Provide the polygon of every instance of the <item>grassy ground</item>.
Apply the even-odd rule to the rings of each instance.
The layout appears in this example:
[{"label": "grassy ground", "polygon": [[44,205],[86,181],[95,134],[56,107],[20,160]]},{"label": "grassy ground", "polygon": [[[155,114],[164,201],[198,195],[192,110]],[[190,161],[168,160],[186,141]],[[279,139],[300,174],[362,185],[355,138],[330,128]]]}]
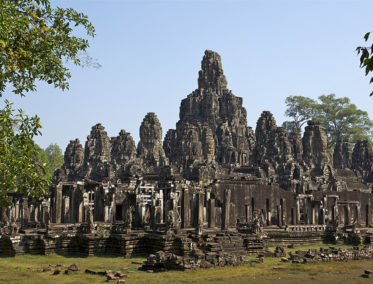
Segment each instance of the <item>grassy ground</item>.
[{"label": "grassy ground", "polygon": [[[0,258],[0,283],[103,283],[107,279],[103,276],[84,274],[85,268],[101,271],[109,269],[115,271],[119,270],[128,274],[127,283],[210,283],[293,283],[373,283],[373,279],[365,279],[360,277],[365,269],[373,269],[373,260],[341,262],[302,264],[281,263],[279,258],[265,258],[264,264],[251,264],[238,267],[228,267],[198,270],[182,272],[174,271],[159,273],[149,273],[136,270],[139,265],[131,262],[142,262],[144,258],[125,259],[121,257],[96,257],[84,258],[64,257],[56,255],[46,256],[39,256],[25,255],[12,258]],[[75,275],[53,275],[53,270],[49,272],[41,272],[41,268],[50,264],[63,264],[65,269],[73,263],[77,264],[81,270]],[[321,246],[313,247],[298,247],[291,250],[317,248]]]}]

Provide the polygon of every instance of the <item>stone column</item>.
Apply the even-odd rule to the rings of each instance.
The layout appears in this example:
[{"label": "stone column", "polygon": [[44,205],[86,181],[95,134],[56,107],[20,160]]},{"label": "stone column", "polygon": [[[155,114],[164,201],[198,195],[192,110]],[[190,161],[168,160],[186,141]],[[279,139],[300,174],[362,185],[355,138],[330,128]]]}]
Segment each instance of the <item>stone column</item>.
[{"label": "stone column", "polygon": [[[34,204],[30,204],[29,210],[30,214],[30,222],[33,222],[37,221],[35,219],[35,208]],[[32,216],[33,218],[33,219],[31,218]]]},{"label": "stone column", "polygon": [[366,215],[367,220],[366,223],[367,227],[370,227],[371,225],[371,201],[370,198],[367,206],[367,215],[366,213],[367,217]]},{"label": "stone column", "polygon": [[41,225],[44,226],[46,225],[46,215],[48,211],[48,206],[46,205],[42,205],[41,212]]},{"label": "stone column", "polygon": [[215,199],[211,199],[210,197],[209,202],[209,217],[208,224],[209,228],[214,228],[215,226]]},{"label": "stone column", "polygon": [[300,224],[300,203],[298,198],[296,201],[296,222],[294,223],[299,224]]},{"label": "stone column", "polygon": [[185,188],[183,188],[182,191],[182,217],[181,215],[182,223],[181,221],[182,228],[185,228],[190,227],[190,200],[188,192],[189,191]]},{"label": "stone column", "polygon": [[63,211],[63,222],[66,223],[70,223],[70,197],[68,196],[64,196],[63,198],[64,202]]},{"label": "stone column", "polygon": [[230,205],[231,194],[231,190],[229,189],[225,189],[224,192],[224,198],[222,214],[222,230],[228,230],[229,226]]},{"label": "stone column", "polygon": [[75,206],[80,206],[75,203],[76,197],[77,185],[78,184],[74,183],[70,192],[70,218],[69,222],[73,223],[77,222],[77,216],[76,212],[80,209],[78,207],[76,208]]},{"label": "stone column", "polygon": [[55,223],[57,224],[61,223],[62,202],[62,184],[60,183],[56,186],[55,199]]},{"label": "stone column", "polygon": [[197,210],[198,208],[197,217],[197,224],[198,228],[200,226],[202,227],[204,222],[203,213],[204,206],[203,200],[204,202],[204,194],[202,193],[198,193],[197,196]]},{"label": "stone column", "polygon": [[22,227],[25,227],[29,223],[30,217],[28,206],[28,203],[26,198],[24,198],[22,199],[21,216],[21,221]]},{"label": "stone column", "polygon": [[277,207],[277,214],[278,224],[279,226],[283,226],[282,221],[283,221],[282,218],[282,207],[283,206],[279,205]]},{"label": "stone column", "polygon": [[105,204],[104,209],[104,222],[109,222],[110,216],[109,209],[109,205]]},{"label": "stone column", "polygon": [[15,203],[15,206],[12,207],[12,211],[13,211],[12,217],[14,217],[14,220],[17,222],[20,218],[20,203],[18,199],[17,200]]},{"label": "stone column", "polygon": [[286,203],[286,199],[280,199],[282,200],[281,213],[282,225],[287,225],[287,219],[286,208],[287,210]]}]

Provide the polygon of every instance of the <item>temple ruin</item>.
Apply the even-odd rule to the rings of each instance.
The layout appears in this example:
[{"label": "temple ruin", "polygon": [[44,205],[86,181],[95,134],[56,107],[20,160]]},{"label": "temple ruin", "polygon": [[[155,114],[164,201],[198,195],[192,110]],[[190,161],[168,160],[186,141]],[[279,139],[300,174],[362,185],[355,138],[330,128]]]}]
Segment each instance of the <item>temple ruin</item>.
[{"label": "temple ruin", "polygon": [[247,125],[246,110],[242,105],[242,98],[236,96],[227,87],[220,56],[215,52],[206,49],[198,78],[198,88],[181,101],[179,119],[175,129],[169,129],[162,142],[162,127],[155,113],[146,114],[140,126],[140,140],[137,146],[129,133],[122,129],[116,137],[109,137],[101,123],[93,126],[84,146],[78,139],[70,141],[65,152],[63,166],[55,172],[49,194],[41,201],[15,195],[13,205],[1,208],[1,240],[0,253],[13,255],[19,253],[79,253],[88,255],[115,254],[126,256],[160,251],[171,252],[177,255],[201,254],[213,264],[218,253],[240,255],[261,250],[268,245],[323,242],[329,234],[343,228],[358,228],[367,239],[370,235],[369,228],[373,225],[372,212],[373,153],[371,145],[365,141],[358,141],[351,152],[348,141],[338,141],[331,156],[328,151],[326,134],[318,121],[309,121],[302,138],[300,133],[286,133],[284,129],[276,125],[275,117],[268,111],[263,111],[257,122],[255,130]]}]

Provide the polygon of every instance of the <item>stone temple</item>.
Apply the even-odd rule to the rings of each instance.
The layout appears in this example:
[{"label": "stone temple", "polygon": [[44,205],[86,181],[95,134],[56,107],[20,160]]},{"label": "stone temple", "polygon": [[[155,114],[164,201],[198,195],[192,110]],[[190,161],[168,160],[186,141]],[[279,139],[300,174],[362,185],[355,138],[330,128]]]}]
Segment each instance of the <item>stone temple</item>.
[{"label": "stone temple", "polygon": [[71,140],[65,151],[63,166],[55,172],[49,194],[42,201],[16,196],[12,207],[1,208],[1,254],[32,253],[48,253],[97,255],[102,254],[119,254],[125,256],[162,251],[182,256],[198,256],[213,264],[222,252],[229,256],[261,251],[268,245],[279,245],[323,242],[339,232],[346,235],[349,229],[360,231],[361,237],[370,240],[372,220],[373,154],[371,145],[365,141],[358,141],[351,152],[348,141],[338,141],[332,157],[328,151],[326,134],[318,121],[309,121],[302,138],[299,133],[287,134],[283,128],[276,125],[275,117],[268,111],[263,111],[257,122],[255,130],[247,125],[246,110],[242,105],[242,98],[236,96],[228,89],[219,54],[206,49],[198,76],[198,88],[181,101],[179,119],[175,129],[168,129],[162,142],[162,127],[155,113],[147,113],[140,126],[140,140],[137,146],[129,133],[122,129],[116,137],[109,137],[101,124],[94,125],[83,147],[79,139]]}]

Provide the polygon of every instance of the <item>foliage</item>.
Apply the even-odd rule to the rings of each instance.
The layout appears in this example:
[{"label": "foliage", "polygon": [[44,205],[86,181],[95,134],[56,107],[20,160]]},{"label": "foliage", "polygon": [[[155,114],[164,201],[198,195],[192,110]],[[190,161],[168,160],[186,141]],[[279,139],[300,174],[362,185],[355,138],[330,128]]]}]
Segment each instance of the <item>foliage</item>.
[{"label": "foliage", "polygon": [[334,147],[335,143],[342,138],[350,140],[350,142],[355,142],[360,139],[364,139],[371,140],[372,134],[371,130],[373,125],[373,123],[369,118],[367,112],[357,108],[356,105],[351,103],[349,98],[346,97],[338,98],[333,94],[328,95],[323,95],[319,97],[320,102],[317,106],[317,115],[315,119],[319,120],[322,124],[328,137],[328,142],[329,148]]},{"label": "foliage", "polygon": [[346,139],[352,142],[361,139],[366,139],[370,140],[372,136],[372,131],[373,123],[369,118],[367,112],[357,108],[356,105],[351,103],[349,98],[346,97],[338,98],[333,94],[320,96],[317,101],[304,97],[299,96],[293,97],[288,97],[286,100],[287,108],[285,115],[293,119],[290,121],[285,121],[283,125],[288,132],[294,129],[299,130],[306,121],[311,119],[320,121],[325,130],[328,140],[328,146],[331,150],[339,139]]},{"label": "foliage", "polygon": [[50,144],[45,150],[46,153],[48,157],[48,164],[51,175],[53,175],[54,171],[62,166],[64,162],[64,156],[63,156],[61,148],[56,144]]},{"label": "foliage", "polygon": [[46,176],[50,179],[51,179],[53,175],[55,170],[59,168],[63,165],[64,159],[61,148],[56,144],[50,144],[45,150],[37,146],[38,148],[38,160],[46,164]]},{"label": "foliage", "polygon": [[[36,81],[42,81],[64,90],[69,87],[68,80],[71,75],[67,66],[68,62],[84,66],[92,64],[92,58],[88,57],[82,61],[82,56],[89,46],[87,39],[74,35],[74,30],[81,29],[90,37],[94,36],[95,31],[87,16],[72,9],[52,8],[49,0],[1,0],[0,5],[0,97],[2,96],[6,88],[10,87],[14,93],[23,96],[28,92],[36,90]],[[0,204],[11,203],[11,194],[18,194],[37,198],[43,196],[47,191],[52,172],[61,162],[61,153],[53,144],[45,154],[33,141],[33,137],[40,134],[40,122],[38,117],[28,117],[19,109],[19,114],[15,114],[10,102],[5,101],[5,108],[0,110]]]},{"label": "foliage", "polygon": [[313,100],[307,97],[299,96],[288,96],[285,101],[287,108],[285,112],[285,115],[292,118],[294,120],[284,122],[283,126],[288,132],[295,131],[300,133],[303,125],[315,115],[315,106],[317,103]]},{"label": "foliage", "polygon": [[48,0],[2,0],[0,4],[0,97],[7,86],[11,85],[14,93],[22,95],[26,92],[36,90],[36,80],[43,81],[63,90],[69,87],[68,80],[71,75],[65,63],[71,61],[77,65],[81,64],[79,53],[85,51],[89,46],[88,40],[80,37],[74,36],[72,26],[81,27],[85,30],[88,36],[94,36],[95,31],[87,16],[72,9],[52,8]]},{"label": "foliage", "polygon": [[10,194],[18,194],[38,198],[47,192],[50,181],[46,176],[45,163],[41,163],[38,157],[38,146],[33,142],[33,137],[40,134],[41,127],[39,117],[29,117],[19,110],[17,115],[12,108],[12,104],[5,99],[5,107],[0,110],[0,202],[1,205],[5,205],[12,201]]},{"label": "foliage", "polygon": [[[357,47],[356,50],[358,54],[361,54],[360,59],[360,67],[364,69],[365,69],[365,75],[366,77],[369,73],[373,72],[373,42],[372,45],[363,47],[361,46]],[[372,32],[369,32],[364,35],[364,40],[367,42],[369,40],[370,34]],[[373,81],[373,77],[370,78],[370,83],[372,83]],[[373,90],[370,94],[371,97],[373,94]]]}]

